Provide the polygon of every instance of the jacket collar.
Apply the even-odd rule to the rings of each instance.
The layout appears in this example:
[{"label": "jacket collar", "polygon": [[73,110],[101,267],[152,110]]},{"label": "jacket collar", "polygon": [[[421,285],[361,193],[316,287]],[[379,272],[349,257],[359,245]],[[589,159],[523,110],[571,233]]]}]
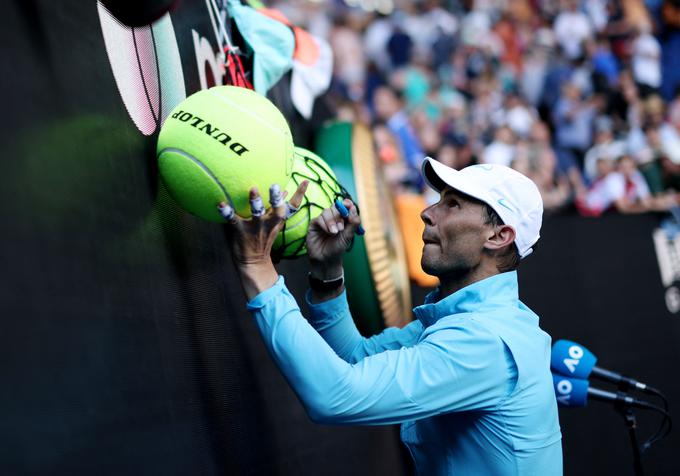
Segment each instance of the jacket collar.
[{"label": "jacket collar", "polygon": [[518,294],[517,271],[511,271],[503,273],[475,282],[440,300],[439,299],[439,288],[428,294],[423,305],[414,308],[413,312],[425,328],[433,324],[443,317],[455,314],[473,312],[493,304],[515,305],[518,300]]}]

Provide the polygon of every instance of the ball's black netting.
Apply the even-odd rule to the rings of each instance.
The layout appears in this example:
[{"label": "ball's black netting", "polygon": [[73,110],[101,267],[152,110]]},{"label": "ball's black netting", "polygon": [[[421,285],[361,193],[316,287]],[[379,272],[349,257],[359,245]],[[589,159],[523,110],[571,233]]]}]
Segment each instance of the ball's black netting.
[{"label": "ball's black netting", "polygon": [[[156,131],[145,136],[131,119],[132,110],[149,101],[123,103],[108,57],[96,2],[61,2],[35,1],[4,4],[0,31],[3,57],[10,68],[1,78],[6,107],[0,134],[5,148],[0,204],[3,220],[0,251],[3,280],[0,290],[0,359],[2,424],[0,434],[0,472],[4,475],[233,475],[404,474],[396,428],[333,428],[313,424],[271,360],[245,307],[245,299],[229,258],[223,228],[194,218],[179,209],[159,184],[155,157]],[[182,2],[172,14],[173,34],[159,30],[145,37],[152,41],[176,39],[187,95],[199,89],[201,74],[212,74],[204,53],[206,42],[214,55],[218,50],[205,2]],[[291,291],[300,297],[306,289],[303,261],[281,265]],[[129,43],[118,37],[116,54],[129,54],[131,68],[156,59],[154,53],[127,51]],[[168,44],[153,45],[159,56],[168,51]],[[164,75],[153,65],[145,73]]]},{"label": "ball's black netting", "polygon": [[[326,164],[321,163],[313,156],[298,150],[295,160],[302,160],[305,166],[293,171],[290,181],[297,187],[305,180],[310,181],[310,186],[314,186],[317,193],[321,193],[325,200],[319,202],[318,198],[313,200],[305,197],[299,209],[296,214],[303,214],[303,218],[296,221],[306,226],[326,208],[337,200],[348,198],[355,202],[347,190],[328,169]],[[285,222],[280,235],[281,239],[280,245],[276,247],[273,253],[274,258],[278,260],[283,258],[290,259],[298,258],[306,254],[305,235],[292,239],[288,237],[288,222]],[[361,213],[356,202],[357,213]]]}]

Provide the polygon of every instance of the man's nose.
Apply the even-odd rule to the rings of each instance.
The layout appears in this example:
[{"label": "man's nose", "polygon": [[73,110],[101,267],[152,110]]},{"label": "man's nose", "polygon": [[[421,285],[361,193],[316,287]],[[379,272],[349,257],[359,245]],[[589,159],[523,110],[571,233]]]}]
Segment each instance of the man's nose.
[{"label": "man's nose", "polygon": [[431,205],[423,210],[420,215],[421,218],[424,223],[429,226],[433,226],[434,224],[433,218],[432,215],[432,210],[434,206],[435,205]]}]

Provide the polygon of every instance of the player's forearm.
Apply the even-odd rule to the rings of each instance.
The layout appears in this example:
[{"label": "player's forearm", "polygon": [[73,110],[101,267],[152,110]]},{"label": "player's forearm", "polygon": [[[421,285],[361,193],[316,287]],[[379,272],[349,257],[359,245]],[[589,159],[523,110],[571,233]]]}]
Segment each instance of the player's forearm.
[{"label": "player's forearm", "polygon": [[375,424],[398,423],[421,411],[404,392],[388,367],[397,363],[398,359],[383,353],[377,362],[356,367],[342,360],[302,316],[297,304],[281,280],[249,302],[248,307],[254,318],[266,346],[289,383],[302,402],[313,421],[328,424],[345,424],[352,423]]},{"label": "player's forearm", "polygon": [[241,280],[241,283],[248,300],[252,300],[257,295],[273,286],[276,282],[278,278],[278,274],[271,260],[257,263],[237,266]]},{"label": "player's forearm", "polygon": [[306,296],[308,306],[311,314],[309,322],[339,357],[350,363],[354,363],[367,355],[357,351],[365,340],[357,330],[351,315],[347,301],[346,294],[342,292],[334,298],[319,302],[314,301],[312,289]]},{"label": "player's forearm", "polygon": [[336,398],[347,372],[351,369],[348,363],[340,359],[337,355],[303,317],[296,302],[286,288],[282,280],[257,296],[248,303],[248,310],[252,313],[264,341],[279,367],[309,412],[313,414],[324,413],[323,408]]},{"label": "player's forearm", "polygon": [[309,321],[314,328],[342,359],[350,363],[356,363],[369,356],[383,351],[399,349],[405,346],[411,346],[416,344],[422,331],[422,326],[417,322],[403,328],[388,328],[381,333],[366,339],[358,332],[350,312],[346,294],[342,292],[338,297],[319,303],[314,303],[311,299],[311,290],[306,297],[308,306],[311,314]]}]

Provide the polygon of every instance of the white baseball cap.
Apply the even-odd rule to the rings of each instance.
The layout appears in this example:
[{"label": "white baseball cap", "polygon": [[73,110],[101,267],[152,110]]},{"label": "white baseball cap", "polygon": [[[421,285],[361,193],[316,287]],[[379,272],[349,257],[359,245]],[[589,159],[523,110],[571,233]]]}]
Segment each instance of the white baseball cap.
[{"label": "white baseball cap", "polygon": [[440,191],[447,185],[454,189],[488,204],[498,214],[505,224],[511,226],[515,231],[516,236],[515,241],[520,257],[524,258],[532,253],[534,244],[539,240],[542,221],[543,203],[539,190],[533,181],[519,172],[506,166],[486,164],[469,166],[459,171],[449,167],[427,156],[422,165],[422,174],[428,185],[436,191]]}]

